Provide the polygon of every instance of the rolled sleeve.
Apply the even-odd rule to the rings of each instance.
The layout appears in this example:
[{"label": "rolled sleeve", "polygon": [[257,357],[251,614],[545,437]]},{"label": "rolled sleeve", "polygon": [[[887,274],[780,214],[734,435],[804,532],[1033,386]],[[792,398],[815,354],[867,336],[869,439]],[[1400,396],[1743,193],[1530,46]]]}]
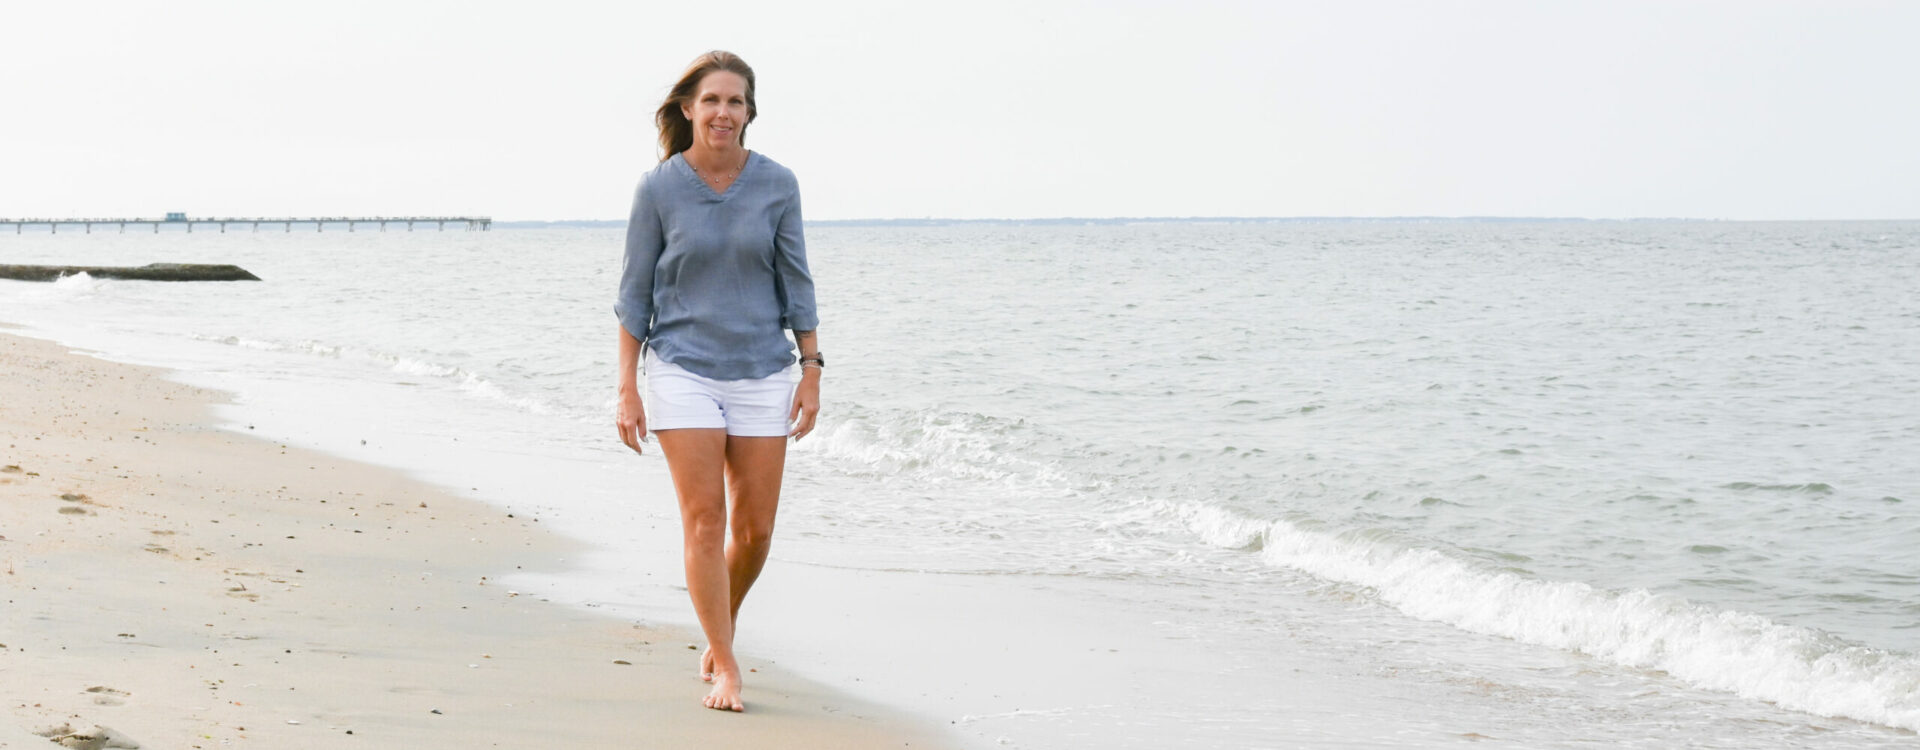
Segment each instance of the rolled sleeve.
[{"label": "rolled sleeve", "polygon": [[817,328],[818,320],[813,282],[807,264],[800,197],[796,187],[778,223],[775,236],[775,270],[781,298],[783,328],[799,331],[809,331]]},{"label": "rolled sleeve", "polygon": [[656,265],[666,245],[659,212],[649,198],[648,180],[643,179],[636,189],[628,226],[622,267],[615,305],[615,311],[621,326],[638,341],[644,342],[648,340],[654,315],[653,286]]}]

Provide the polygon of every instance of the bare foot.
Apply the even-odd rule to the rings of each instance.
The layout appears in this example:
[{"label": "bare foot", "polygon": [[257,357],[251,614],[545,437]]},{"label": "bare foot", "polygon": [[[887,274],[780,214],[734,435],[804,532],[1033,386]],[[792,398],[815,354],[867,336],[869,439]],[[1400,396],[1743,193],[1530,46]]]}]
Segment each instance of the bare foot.
[{"label": "bare foot", "polygon": [[712,691],[702,700],[705,706],[712,709],[744,712],[744,705],[741,699],[740,680],[738,671],[721,671],[714,674]]},{"label": "bare foot", "polygon": [[714,670],[712,649],[709,645],[702,653],[700,661],[700,667],[699,674],[702,681],[708,682],[712,682],[714,678]]}]

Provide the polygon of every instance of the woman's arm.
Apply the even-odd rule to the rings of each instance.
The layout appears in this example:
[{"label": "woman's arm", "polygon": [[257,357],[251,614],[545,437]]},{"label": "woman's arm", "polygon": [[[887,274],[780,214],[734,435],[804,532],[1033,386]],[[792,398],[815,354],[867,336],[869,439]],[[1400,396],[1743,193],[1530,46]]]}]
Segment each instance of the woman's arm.
[{"label": "woman's arm", "polygon": [[653,314],[653,287],[655,267],[664,249],[664,233],[659,214],[649,200],[647,180],[643,178],[636,190],[629,222],[619,287],[616,294],[615,312],[619,320],[619,364],[616,421],[621,441],[638,453],[647,434],[644,410],[637,388],[637,373],[643,343],[649,335]]},{"label": "woman's arm", "polygon": [[788,436],[796,440],[813,431],[820,406],[819,394],[824,363],[814,362],[820,354],[817,330],[794,331],[794,337],[800,352],[802,376],[796,387],[794,403],[788,419],[792,428]]},{"label": "woman's arm", "polygon": [[796,186],[776,225],[774,261],[777,285],[783,305],[781,327],[793,330],[794,339],[800,353],[802,376],[795,390],[795,399],[789,418],[791,428],[789,436],[797,440],[812,431],[819,408],[819,385],[824,363],[808,363],[820,355],[817,329],[818,323],[813,282],[807,265],[800,195]]}]

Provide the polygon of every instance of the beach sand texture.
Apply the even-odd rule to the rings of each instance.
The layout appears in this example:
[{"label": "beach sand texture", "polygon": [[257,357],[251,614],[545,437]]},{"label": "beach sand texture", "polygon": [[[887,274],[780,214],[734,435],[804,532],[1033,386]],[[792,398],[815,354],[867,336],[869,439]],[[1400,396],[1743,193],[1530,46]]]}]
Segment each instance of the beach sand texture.
[{"label": "beach sand texture", "polygon": [[[50,342],[0,335],[0,619],[0,679],[8,712],[0,721],[0,747],[38,748],[68,734],[98,735],[102,726],[147,748],[782,747],[786,748],[937,747],[955,744],[916,720],[848,698],[747,657],[749,713],[735,716],[702,708],[695,634],[636,624],[520,595],[490,578],[518,570],[556,569],[576,548],[539,524],[400,475],[216,428],[208,407],[223,394],[169,382],[159,371],[73,354]],[[97,738],[67,746],[121,746]]]}]

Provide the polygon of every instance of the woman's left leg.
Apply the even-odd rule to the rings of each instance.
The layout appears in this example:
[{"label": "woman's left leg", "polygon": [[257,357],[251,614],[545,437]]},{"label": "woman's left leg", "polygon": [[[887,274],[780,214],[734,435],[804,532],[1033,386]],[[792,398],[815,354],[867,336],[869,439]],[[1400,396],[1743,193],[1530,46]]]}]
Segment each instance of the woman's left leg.
[{"label": "woman's left leg", "polygon": [[[763,568],[769,552],[783,476],[786,438],[727,436],[725,451],[725,469],[729,510],[728,514],[729,532],[725,555],[729,581],[730,619],[737,632],[737,620],[744,598]],[[713,652],[711,645],[702,655],[700,672],[703,679],[711,681],[715,670]]]},{"label": "woman's left leg", "polygon": [[729,541],[726,554],[730,581],[731,613],[736,626],[740,609],[746,595],[763,568],[769,552],[783,477],[786,442],[785,437],[750,437],[728,436],[726,450],[726,471],[729,496]]}]

